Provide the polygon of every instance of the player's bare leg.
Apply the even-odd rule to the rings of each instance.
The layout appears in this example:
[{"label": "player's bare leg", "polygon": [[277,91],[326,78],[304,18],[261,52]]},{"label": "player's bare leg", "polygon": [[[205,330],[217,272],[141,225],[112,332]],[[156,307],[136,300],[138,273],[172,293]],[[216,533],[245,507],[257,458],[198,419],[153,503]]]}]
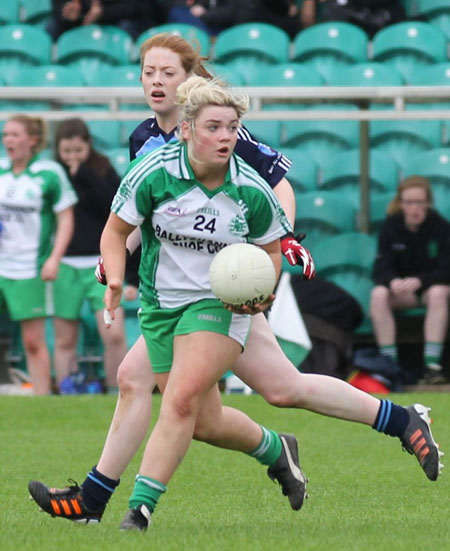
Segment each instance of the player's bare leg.
[{"label": "player's bare leg", "polygon": [[23,343],[28,371],[33,385],[33,391],[35,395],[44,395],[49,394],[51,390],[50,367],[50,358],[45,336],[45,318],[35,318],[37,319],[24,320],[20,322]]},{"label": "player's bare leg", "polygon": [[115,322],[107,329],[103,320],[103,310],[97,311],[95,314],[97,322],[97,326],[104,346],[104,368],[106,376],[106,386],[109,388],[117,388],[117,374],[119,365],[127,353],[127,348],[125,335],[124,318],[124,313],[123,308],[117,308],[115,315]]}]

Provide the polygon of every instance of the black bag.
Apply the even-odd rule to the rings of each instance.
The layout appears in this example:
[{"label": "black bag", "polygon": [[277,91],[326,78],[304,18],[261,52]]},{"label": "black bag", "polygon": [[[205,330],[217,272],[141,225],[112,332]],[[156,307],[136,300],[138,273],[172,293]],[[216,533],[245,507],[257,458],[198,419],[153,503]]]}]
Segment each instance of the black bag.
[{"label": "black bag", "polygon": [[311,314],[324,320],[348,332],[353,332],[362,322],[364,315],[361,307],[358,301],[346,291],[337,285],[318,276],[311,280],[307,281],[303,280],[300,276],[291,276],[291,285],[302,315],[307,314]]},{"label": "black bag", "polygon": [[299,368],[304,372],[324,374],[346,379],[351,369],[351,354],[353,341],[352,336],[354,330],[361,322],[363,318],[363,312],[357,300],[344,290],[335,284],[317,276],[313,280],[305,281],[300,277],[291,276],[291,285],[304,322],[312,343],[312,348],[309,354]]}]

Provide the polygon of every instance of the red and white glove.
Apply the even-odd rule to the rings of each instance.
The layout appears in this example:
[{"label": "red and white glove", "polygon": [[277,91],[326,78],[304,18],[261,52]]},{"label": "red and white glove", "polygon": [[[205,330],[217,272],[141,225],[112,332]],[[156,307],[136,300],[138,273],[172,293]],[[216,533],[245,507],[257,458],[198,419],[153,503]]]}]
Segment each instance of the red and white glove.
[{"label": "red and white glove", "polygon": [[[96,268],[94,273],[96,278],[99,283],[106,286],[107,284],[106,274],[104,266],[103,258],[100,256],[98,259]],[[128,261],[131,255],[130,251],[126,248],[126,261]]]},{"label": "red and white glove", "polygon": [[102,257],[98,257],[97,265],[95,269],[95,276],[98,282],[103,285],[107,286],[107,282],[103,259]]},{"label": "red and white glove", "polygon": [[296,238],[292,232],[282,237],[280,241],[281,243],[281,252],[286,258],[290,265],[294,266],[297,265],[301,265],[303,269],[303,277],[306,281],[314,278],[316,274],[314,261],[309,250],[304,247],[298,242],[305,238],[305,234],[300,235]]}]

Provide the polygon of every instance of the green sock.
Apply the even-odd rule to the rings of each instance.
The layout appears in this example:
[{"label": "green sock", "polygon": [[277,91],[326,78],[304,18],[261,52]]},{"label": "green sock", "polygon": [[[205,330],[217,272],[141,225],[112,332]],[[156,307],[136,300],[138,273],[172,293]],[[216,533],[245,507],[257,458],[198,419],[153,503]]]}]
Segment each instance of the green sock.
[{"label": "green sock", "polygon": [[153,512],[160,497],[167,489],[165,485],[151,478],[137,474],[132,494],[129,500],[129,508],[137,508],[139,505],[144,504],[148,507],[151,512]]},{"label": "green sock", "polygon": [[425,363],[426,365],[435,364],[440,364],[441,357],[443,348],[443,344],[436,342],[425,342],[424,357]]},{"label": "green sock", "polygon": [[397,350],[396,345],[389,345],[385,346],[381,346],[379,347],[379,351],[381,355],[390,357],[395,362],[397,362],[398,358],[397,357]]},{"label": "green sock", "polygon": [[256,449],[252,452],[249,455],[257,459],[262,465],[273,466],[281,455],[282,445],[279,435],[274,431],[266,429],[265,427],[261,426],[263,433],[262,440]]}]

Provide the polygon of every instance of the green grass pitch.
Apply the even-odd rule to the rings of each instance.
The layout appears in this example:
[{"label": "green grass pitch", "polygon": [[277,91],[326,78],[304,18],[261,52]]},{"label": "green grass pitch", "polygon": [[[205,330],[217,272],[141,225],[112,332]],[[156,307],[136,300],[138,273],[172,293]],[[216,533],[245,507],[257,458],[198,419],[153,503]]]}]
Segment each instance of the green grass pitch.
[{"label": "green grass pitch", "polygon": [[[0,508],[1,512],[0,547],[2,551],[56,550],[61,551],[188,550],[288,551],[333,550],[390,551],[428,549],[450,550],[450,466],[435,483],[427,481],[415,458],[402,451],[398,440],[377,433],[368,427],[327,418],[304,411],[278,409],[266,405],[259,396],[232,395],[223,397],[224,403],[240,408],[261,423],[276,430],[295,433],[299,440],[302,467],[310,480],[308,488],[310,496],[300,512],[292,511],[277,485],[270,481],[261,465],[243,454],[221,450],[195,442],[162,499],[148,533],[123,533],[118,530],[139,464],[140,452],[124,476],[99,526],[81,526],[40,513],[36,504],[28,499],[27,484],[30,479],[37,479],[56,486],[64,486],[68,477],[82,482],[87,472],[98,459],[116,399],[109,396],[52,397],[38,398],[0,397]],[[419,401],[432,407],[434,436],[450,459],[450,398],[446,393],[393,395],[393,400],[404,405]]]}]

